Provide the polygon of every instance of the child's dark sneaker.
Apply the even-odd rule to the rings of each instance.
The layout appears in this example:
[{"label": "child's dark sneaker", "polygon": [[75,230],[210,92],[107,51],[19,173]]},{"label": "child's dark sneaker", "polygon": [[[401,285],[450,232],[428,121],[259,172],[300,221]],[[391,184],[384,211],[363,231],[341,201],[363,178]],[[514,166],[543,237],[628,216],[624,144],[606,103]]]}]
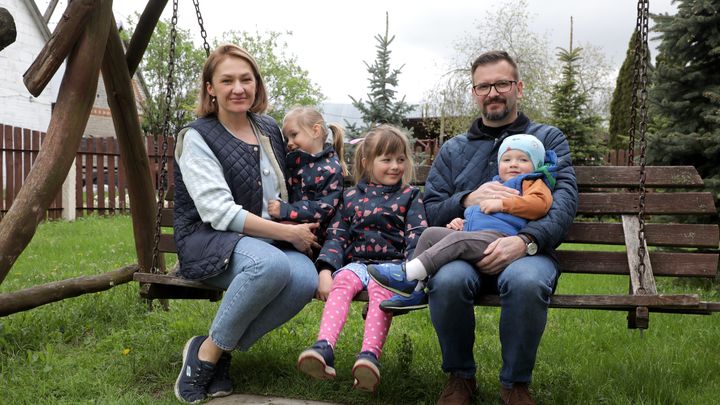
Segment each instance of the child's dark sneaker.
[{"label": "child's dark sneaker", "polygon": [[425,289],[423,289],[414,291],[409,297],[404,297],[398,294],[395,295],[388,299],[381,302],[379,306],[383,311],[399,315],[407,313],[413,310],[422,309],[428,307],[428,296]]},{"label": "child's dark sneaker", "polygon": [[316,379],[325,380],[335,378],[336,374],[334,367],[334,354],[333,349],[330,345],[327,340],[319,340],[309,348],[302,352],[299,357],[296,366],[298,370]]},{"label": "child's dark sneaker", "polygon": [[370,276],[373,280],[383,287],[395,293],[408,298],[416,288],[418,281],[416,280],[408,281],[406,274],[404,264],[383,263],[368,265],[367,269]]},{"label": "child's dark sneaker", "polygon": [[230,352],[223,352],[215,367],[216,367],[215,373],[208,386],[207,391],[207,395],[214,398],[227,396],[233,393],[233,382],[230,376],[231,356]]},{"label": "child's dark sneaker", "polygon": [[352,374],[354,378],[353,388],[365,392],[374,393],[379,385],[380,379],[379,362],[375,354],[369,351],[362,351],[357,357],[357,359],[352,369]]},{"label": "child's dark sneaker", "polygon": [[209,362],[201,361],[198,356],[199,348],[208,336],[195,336],[188,340],[183,350],[183,362],[181,370],[175,384],[174,391],[176,396],[180,401],[193,404],[205,400],[207,396],[207,388],[211,379],[215,373],[215,365]]}]

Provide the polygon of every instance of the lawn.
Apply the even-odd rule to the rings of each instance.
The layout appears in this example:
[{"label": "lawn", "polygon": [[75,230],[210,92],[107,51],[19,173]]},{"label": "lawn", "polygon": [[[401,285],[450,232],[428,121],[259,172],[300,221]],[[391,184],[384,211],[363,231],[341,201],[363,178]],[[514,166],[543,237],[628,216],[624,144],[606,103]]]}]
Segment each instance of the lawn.
[{"label": "lawn", "polygon": [[[170,311],[149,310],[146,302],[138,298],[138,285],[131,283],[102,292],[62,301],[0,319],[0,403],[15,404],[56,403],[176,403],[172,389],[181,361],[181,348],[189,336],[206,333],[218,304],[205,301],[170,301]],[[626,328],[625,312],[552,309],[539,353],[532,389],[539,404],[720,404],[720,315],[711,316],[651,314],[650,328],[642,334]],[[383,383],[375,397],[353,391],[350,369],[362,341],[361,303],[353,304],[350,319],[336,348],[338,377],[334,382],[313,382],[293,369],[298,353],[314,341],[323,304],[314,300],[295,319],[265,337],[247,353],[235,353],[231,372],[238,392],[357,404],[434,403],[446,378],[440,370],[440,351],[427,311],[418,311],[395,319],[382,360]],[[129,217],[99,218],[89,216],[73,223],[51,222],[42,224],[33,240],[0,286],[1,293],[65,278],[106,272],[136,262]],[[498,334],[498,308],[476,308],[477,336],[475,355],[478,365],[479,403],[497,404],[497,376],[500,365]],[[628,284],[626,277],[563,275],[558,290],[562,293],[626,293]],[[658,288],[664,292],[701,293],[706,299],[720,300],[714,290],[663,279]]]}]

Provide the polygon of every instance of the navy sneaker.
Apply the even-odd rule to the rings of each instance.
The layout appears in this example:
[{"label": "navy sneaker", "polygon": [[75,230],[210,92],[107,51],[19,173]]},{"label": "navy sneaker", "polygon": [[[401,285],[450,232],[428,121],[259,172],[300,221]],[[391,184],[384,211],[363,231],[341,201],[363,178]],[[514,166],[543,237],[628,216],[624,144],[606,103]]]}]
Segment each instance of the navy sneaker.
[{"label": "navy sneaker", "polygon": [[230,352],[223,352],[216,365],[216,371],[207,388],[207,395],[214,398],[229,396],[233,391],[233,382],[230,376],[231,356]]},{"label": "navy sneaker", "polygon": [[381,302],[379,306],[381,310],[398,315],[404,314],[414,310],[422,309],[428,307],[428,296],[426,290],[424,289],[414,291],[408,298],[397,294],[390,298]]},{"label": "navy sneaker", "polygon": [[301,353],[297,361],[296,368],[300,371],[316,379],[324,380],[333,379],[337,376],[334,367],[334,354],[333,349],[330,345],[327,340],[320,340]]},{"label": "navy sneaker", "polygon": [[374,393],[379,385],[380,381],[380,373],[379,369],[380,365],[378,360],[374,353],[367,351],[362,351],[357,357],[357,359],[352,369],[352,374],[354,378],[353,388],[365,392]]},{"label": "navy sneaker", "polygon": [[409,297],[415,289],[418,281],[416,280],[411,281],[407,279],[404,264],[383,263],[379,264],[368,265],[367,269],[369,274],[374,281],[383,287],[395,293],[405,297]]},{"label": "navy sneaker", "polygon": [[195,336],[188,340],[183,350],[183,364],[174,388],[175,395],[180,401],[193,404],[205,400],[207,396],[207,388],[215,372],[215,365],[209,362],[201,361],[198,356],[199,348],[208,336]]}]

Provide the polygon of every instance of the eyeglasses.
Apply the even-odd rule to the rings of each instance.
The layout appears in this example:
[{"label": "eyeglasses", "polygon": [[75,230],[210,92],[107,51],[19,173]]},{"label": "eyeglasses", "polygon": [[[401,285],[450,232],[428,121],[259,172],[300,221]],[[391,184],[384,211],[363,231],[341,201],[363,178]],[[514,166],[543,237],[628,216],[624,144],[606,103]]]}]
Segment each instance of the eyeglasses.
[{"label": "eyeglasses", "polygon": [[473,93],[478,96],[487,96],[490,92],[493,86],[498,93],[504,93],[508,92],[512,89],[513,85],[517,83],[517,81],[511,80],[502,80],[494,83],[482,83],[472,86]]}]

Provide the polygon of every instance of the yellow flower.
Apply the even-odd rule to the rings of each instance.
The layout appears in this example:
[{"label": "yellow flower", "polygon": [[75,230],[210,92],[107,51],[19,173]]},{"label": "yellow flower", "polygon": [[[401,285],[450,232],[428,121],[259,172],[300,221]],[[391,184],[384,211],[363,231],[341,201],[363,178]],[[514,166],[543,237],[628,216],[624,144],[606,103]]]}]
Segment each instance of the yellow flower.
[{"label": "yellow flower", "polygon": [[124,355],[128,355],[130,353],[131,349],[130,348],[126,348],[122,350],[122,354]]}]

